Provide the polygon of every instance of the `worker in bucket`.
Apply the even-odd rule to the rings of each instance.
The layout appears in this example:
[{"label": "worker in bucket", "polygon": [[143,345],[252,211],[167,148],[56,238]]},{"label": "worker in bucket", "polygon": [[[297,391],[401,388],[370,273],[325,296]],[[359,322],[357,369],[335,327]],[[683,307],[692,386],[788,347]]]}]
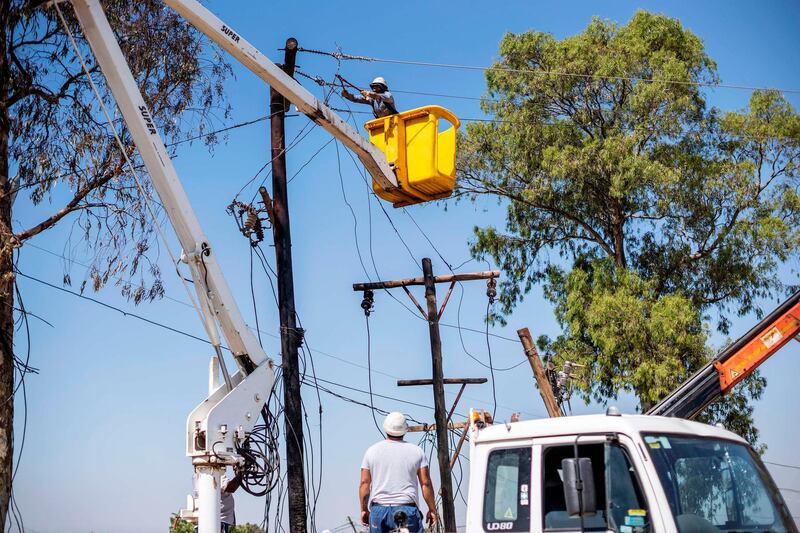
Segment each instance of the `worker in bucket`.
[{"label": "worker in bucket", "polygon": [[393,115],[398,113],[392,93],[388,89],[388,85],[383,77],[376,77],[370,85],[370,90],[362,90],[360,95],[355,95],[343,88],[341,95],[348,100],[357,103],[371,105],[375,118],[379,118]]},{"label": "worker in bucket", "polygon": [[361,520],[364,525],[369,525],[370,533],[387,533],[405,527],[409,533],[418,533],[423,531],[422,514],[419,508],[418,481],[422,489],[422,494],[428,508],[427,515],[427,522],[429,526],[435,525],[437,520],[434,490],[430,476],[428,463],[422,449],[415,444],[404,441],[404,435],[409,430],[405,415],[399,412],[391,412],[384,420],[383,427],[387,438],[369,447],[362,461],[359,494],[361,509]]}]

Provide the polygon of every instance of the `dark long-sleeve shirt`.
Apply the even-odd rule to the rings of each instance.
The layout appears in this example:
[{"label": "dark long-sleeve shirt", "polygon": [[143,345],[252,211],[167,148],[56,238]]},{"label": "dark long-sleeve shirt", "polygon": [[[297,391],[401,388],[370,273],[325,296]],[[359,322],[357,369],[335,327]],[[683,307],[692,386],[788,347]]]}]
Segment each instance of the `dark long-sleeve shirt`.
[{"label": "dark long-sleeve shirt", "polygon": [[395,114],[397,113],[393,96],[388,90],[382,93],[370,93],[375,96],[364,97],[360,94],[345,93],[343,96],[347,99],[353,102],[362,104],[371,105],[375,118],[379,118]]}]

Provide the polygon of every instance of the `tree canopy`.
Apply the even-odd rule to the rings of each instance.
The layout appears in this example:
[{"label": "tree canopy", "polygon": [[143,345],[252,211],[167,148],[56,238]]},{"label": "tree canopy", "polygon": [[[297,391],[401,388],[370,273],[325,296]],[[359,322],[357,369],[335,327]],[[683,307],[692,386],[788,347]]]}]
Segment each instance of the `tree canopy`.
[{"label": "tree canopy", "polygon": [[[30,227],[16,228],[11,244],[16,246],[67,218],[79,243],[82,238],[92,262],[89,281],[97,289],[113,278],[135,277],[133,282],[120,282],[124,291],[137,301],[161,295],[157,265],[146,261],[153,235],[152,218],[128,169],[77,57],[53,8],[38,2],[13,2],[9,15],[7,59],[11,82],[3,103],[8,113],[7,133],[9,140],[8,160],[16,203],[28,201],[35,205],[51,202],[59,207]],[[158,127],[168,144],[178,143],[190,136],[202,136],[211,125],[228,116],[221,85],[231,70],[216,48],[208,45],[201,34],[159,1],[134,2],[110,1],[103,6]],[[69,5],[60,7],[106,105],[114,112],[115,104]],[[137,162],[131,140],[119,117],[114,125],[126,145],[131,147],[128,154]],[[217,138],[210,136],[205,140],[212,144]]]},{"label": "tree canopy", "polygon": [[[114,113],[115,105],[68,2],[55,4],[41,0],[8,0],[0,4],[0,395],[7,399],[0,406],[0,526],[5,526],[11,495],[13,447],[13,397],[30,366],[14,354],[14,312],[20,308],[23,321],[27,318],[16,282],[15,254],[28,240],[58,225],[68,225],[64,283],[72,283],[68,264],[77,252],[91,265],[79,288],[91,287],[97,290],[111,281],[136,303],[158,297],[163,293],[154,244],[153,215],[144,202],[152,194],[145,178],[141,192],[113,135],[116,129],[135,165],[141,168],[130,138],[118,116],[109,127],[90,84],[90,77],[99,89],[100,97]],[[156,0],[137,1],[109,0],[102,4],[154,119],[169,146],[201,136],[229,111],[221,88],[231,69],[216,48],[207,45],[199,32],[188,25],[174,12]],[[66,23],[89,67],[86,75],[56,12],[56,5],[63,11]],[[27,203],[25,227],[14,213]],[[213,135],[204,137],[209,144],[217,141]]]},{"label": "tree canopy", "polygon": [[[478,258],[491,257],[503,270],[501,321],[536,283],[542,283],[563,330],[556,339],[540,338],[540,346],[548,353],[587,365],[586,380],[580,386],[586,398],[604,401],[626,390],[635,393],[643,408],[648,408],[709,358],[708,322],[727,334],[732,314],[759,313],[759,299],[783,294],[787,288],[779,280],[777,269],[800,251],[800,196],[797,191],[800,169],[800,117],[779,91],[754,91],[745,110],[723,112],[706,104],[707,89],[719,82],[714,61],[706,54],[702,40],[670,17],[639,11],[624,26],[595,18],[582,33],[561,40],[539,31],[505,35],[500,44],[500,59],[486,74],[488,90],[481,106],[495,121],[469,124],[461,141],[457,166],[460,194],[474,199],[486,195],[498,197],[507,210],[505,228],[477,227],[471,253]],[[741,401],[738,409],[717,408],[719,417],[750,416]],[[757,397],[764,382],[756,375],[745,388]]]}]

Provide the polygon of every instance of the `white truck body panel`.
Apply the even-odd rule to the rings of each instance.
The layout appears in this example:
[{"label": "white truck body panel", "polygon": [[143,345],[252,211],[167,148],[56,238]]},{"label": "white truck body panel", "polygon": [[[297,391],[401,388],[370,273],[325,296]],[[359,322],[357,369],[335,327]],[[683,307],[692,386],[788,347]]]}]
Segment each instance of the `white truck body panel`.
[{"label": "white truck body panel", "polygon": [[[466,533],[485,533],[493,530],[485,528],[483,520],[485,488],[490,453],[495,450],[530,446],[532,451],[530,494],[530,531],[544,531],[541,483],[543,476],[543,449],[553,445],[572,445],[578,436],[580,445],[606,442],[606,436],[613,434],[619,438],[619,442],[627,451],[636,471],[648,505],[649,533],[672,533],[678,531],[669,509],[669,504],[642,438],[641,433],[671,434],[695,437],[714,437],[747,445],[746,441],[736,434],[722,428],[683,419],[641,415],[589,415],[541,419],[507,424],[499,423],[479,429],[474,424],[469,427],[470,447],[470,477],[466,524]],[[580,529],[559,529],[560,532],[580,531]],[[503,531],[502,526],[497,526],[496,531]]]}]

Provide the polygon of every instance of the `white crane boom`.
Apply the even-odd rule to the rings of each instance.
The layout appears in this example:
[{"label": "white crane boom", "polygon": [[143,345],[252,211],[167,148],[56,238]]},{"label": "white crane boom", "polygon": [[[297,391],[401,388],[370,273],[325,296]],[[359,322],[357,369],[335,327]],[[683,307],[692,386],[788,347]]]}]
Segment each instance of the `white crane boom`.
[{"label": "white crane boom", "polygon": [[[110,27],[101,6],[98,1],[74,0],[72,4],[91,48],[112,92],[173,227],[183,250],[184,259],[191,269],[195,288],[206,315],[216,319],[239,366],[247,375],[267,357],[254,335],[246,325],[188,198],[126,60]],[[213,342],[217,328],[206,320],[206,325]]]},{"label": "white crane boom", "polygon": [[398,185],[396,177],[383,152],[369,142],[339,116],[253,46],[237,32],[223,22],[196,0],[162,0],[168,5],[184,17],[187,21],[228,52],[236,59],[280,93],[303,113],[355,153],[378,184],[386,190],[397,189]]},{"label": "white crane boom", "polygon": [[[197,499],[192,497],[186,516],[197,520],[200,533],[215,533],[219,531],[220,477],[226,465],[239,464],[244,460],[238,450],[252,430],[274,383],[272,364],[244,320],[216,261],[214,252],[199,223],[128,64],[98,0],[71,0],[77,17],[145,165],[182,247],[181,259],[188,264],[200,304],[205,328],[215,348],[217,359],[225,380],[225,386],[218,386],[216,365],[212,364],[208,398],[199,404],[188,417],[186,432],[187,453],[195,466]],[[357,155],[377,183],[387,191],[398,189],[398,181],[383,152],[371,144],[341,118],[238,34],[195,0],[163,0],[174,10],[280,93],[313,121],[322,127]],[[221,330],[240,370],[234,375],[229,375],[225,367],[217,325]]]},{"label": "white crane boom", "polygon": [[[220,525],[220,478],[227,465],[242,464],[244,460],[239,451],[252,431],[274,384],[273,365],[244,321],[226,281],[216,261],[214,252],[200,225],[138,86],[98,0],[71,0],[74,11],[117,104],[182,247],[181,260],[188,263],[206,329],[216,352],[216,357],[225,379],[225,385],[218,385],[216,367],[212,365],[209,396],[190,413],[186,427],[186,450],[195,468],[197,497],[186,516],[198,519],[199,533],[218,533]],[[240,371],[230,376],[225,368],[217,326],[221,329]]]}]

